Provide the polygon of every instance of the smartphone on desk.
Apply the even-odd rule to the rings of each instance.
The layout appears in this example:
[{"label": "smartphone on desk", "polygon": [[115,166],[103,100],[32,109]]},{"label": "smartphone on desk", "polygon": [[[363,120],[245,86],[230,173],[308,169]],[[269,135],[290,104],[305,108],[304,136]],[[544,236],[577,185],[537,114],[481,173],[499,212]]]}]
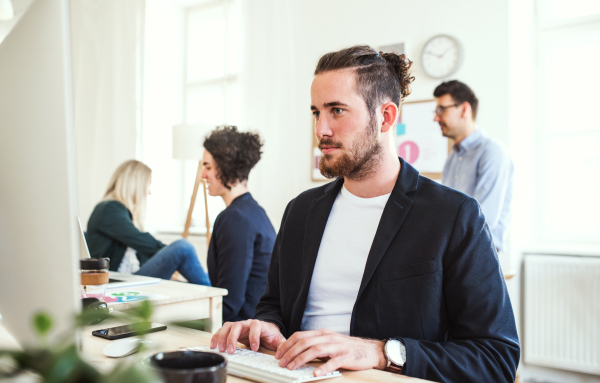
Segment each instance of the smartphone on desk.
[{"label": "smartphone on desk", "polygon": [[127,325],[118,326],[114,327],[92,331],[92,335],[110,340],[113,340],[155,332],[163,330],[166,330],[167,326],[162,324],[150,322],[143,322]]}]

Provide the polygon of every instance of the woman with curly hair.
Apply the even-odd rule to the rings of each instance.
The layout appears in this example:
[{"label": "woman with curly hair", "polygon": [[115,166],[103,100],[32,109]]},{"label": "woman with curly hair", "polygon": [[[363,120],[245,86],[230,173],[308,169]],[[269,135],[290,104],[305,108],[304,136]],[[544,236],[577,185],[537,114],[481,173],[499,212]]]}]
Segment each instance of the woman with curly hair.
[{"label": "woman with curly hair", "polygon": [[235,126],[224,126],[216,129],[204,140],[204,148],[202,177],[207,181],[209,195],[222,197],[227,207],[217,216],[209,246],[207,261],[209,276],[213,286],[228,289],[228,295],[223,297],[223,321],[237,321],[252,318],[257,304],[265,291],[267,282],[267,274],[276,235],[275,231],[263,208],[255,201],[249,192],[247,184],[249,172],[260,159],[262,143],[258,134],[239,132]]},{"label": "woman with curly hair", "polygon": [[146,164],[135,160],[129,160],[120,165],[112,176],[102,201],[96,205],[88,221],[86,239],[91,256],[95,258],[109,257],[111,270],[125,273],[169,279],[176,269],[191,283],[210,286],[210,281],[199,261],[193,245],[185,239],[177,240],[167,246],[144,230],[144,221],[146,209],[146,199],[150,192],[152,171]]}]

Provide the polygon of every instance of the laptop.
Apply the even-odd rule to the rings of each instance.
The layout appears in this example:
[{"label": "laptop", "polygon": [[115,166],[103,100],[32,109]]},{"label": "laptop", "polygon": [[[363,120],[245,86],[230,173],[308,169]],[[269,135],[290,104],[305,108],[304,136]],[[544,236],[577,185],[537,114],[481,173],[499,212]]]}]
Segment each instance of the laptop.
[{"label": "laptop", "polygon": [[[158,278],[128,274],[111,271],[109,273],[109,282],[106,289],[116,289],[136,286],[157,284],[163,281],[159,278]],[[85,258],[91,258],[91,257],[83,229],[79,217],[77,217],[80,235],[80,254]]]}]

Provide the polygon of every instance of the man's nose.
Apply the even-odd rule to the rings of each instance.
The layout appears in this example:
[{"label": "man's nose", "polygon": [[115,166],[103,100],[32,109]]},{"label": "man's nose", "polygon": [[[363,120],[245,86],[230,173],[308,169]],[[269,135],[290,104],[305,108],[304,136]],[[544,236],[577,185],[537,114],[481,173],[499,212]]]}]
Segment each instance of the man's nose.
[{"label": "man's nose", "polygon": [[440,117],[436,112],[434,115],[434,121],[437,122],[441,121]]},{"label": "man's nose", "polygon": [[319,138],[326,137],[326,136],[331,137],[333,134],[329,122],[326,118],[322,117],[319,118],[315,120],[315,133],[318,139]]}]

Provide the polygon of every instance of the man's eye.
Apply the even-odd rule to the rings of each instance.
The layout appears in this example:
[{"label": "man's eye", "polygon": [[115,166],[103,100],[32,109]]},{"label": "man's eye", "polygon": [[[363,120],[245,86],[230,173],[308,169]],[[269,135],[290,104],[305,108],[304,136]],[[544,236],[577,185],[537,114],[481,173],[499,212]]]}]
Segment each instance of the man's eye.
[{"label": "man's eye", "polygon": [[344,111],[340,108],[334,108],[333,111],[334,114],[340,114]]},{"label": "man's eye", "polygon": [[316,118],[318,118],[320,113],[317,111],[313,111],[313,116]]}]

